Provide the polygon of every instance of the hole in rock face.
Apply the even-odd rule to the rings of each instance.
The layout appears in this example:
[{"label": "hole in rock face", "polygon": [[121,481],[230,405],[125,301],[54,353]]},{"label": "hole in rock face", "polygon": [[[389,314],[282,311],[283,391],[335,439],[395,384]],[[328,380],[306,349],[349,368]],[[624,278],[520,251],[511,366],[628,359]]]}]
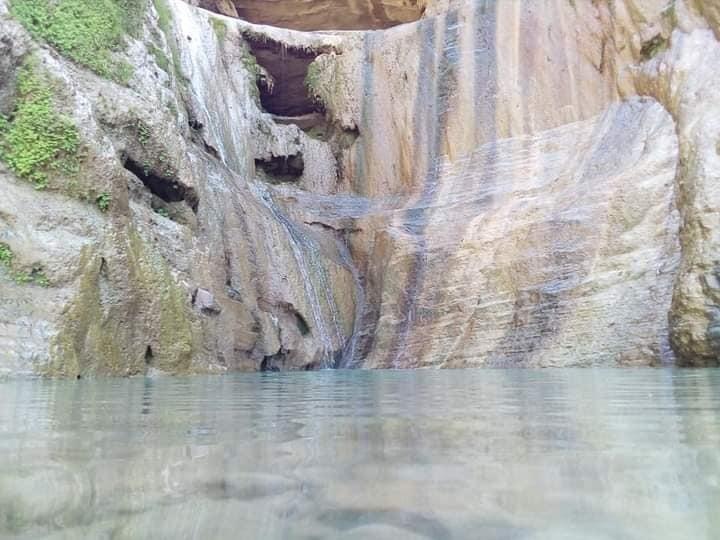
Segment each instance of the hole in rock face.
[{"label": "hole in rock face", "polygon": [[154,357],[152,348],[149,344],[146,349],[144,357],[145,363],[147,365],[151,365]]},{"label": "hole in rock face", "polygon": [[289,48],[278,42],[269,40],[265,41],[254,39],[247,39],[251,51],[257,61],[272,77],[272,83],[259,83],[261,105],[267,112],[280,117],[302,117],[324,112],[322,106],[309,95],[305,82],[309,66],[318,56],[318,52]]},{"label": "hole in rock face", "polygon": [[241,18],[253,23],[306,31],[353,30],[367,30],[384,29],[401,24],[416,21],[423,16],[427,0],[236,0],[201,0],[199,6],[224,15]]},{"label": "hole in rock face", "polygon": [[301,177],[304,171],[304,160],[301,154],[292,154],[294,155],[273,157],[269,159],[256,159],[255,162],[257,170],[262,172],[268,181],[272,183],[295,182]]},{"label": "hole in rock face", "polygon": [[124,168],[140,179],[145,186],[157,197],[168,203],[179,202],[185,201],[193,211],[197,213],[199,201],[194,189],[186,186],[176,180],[157,175],[151,170],[135,161],[129,157],[125,157],[123,161]]}]

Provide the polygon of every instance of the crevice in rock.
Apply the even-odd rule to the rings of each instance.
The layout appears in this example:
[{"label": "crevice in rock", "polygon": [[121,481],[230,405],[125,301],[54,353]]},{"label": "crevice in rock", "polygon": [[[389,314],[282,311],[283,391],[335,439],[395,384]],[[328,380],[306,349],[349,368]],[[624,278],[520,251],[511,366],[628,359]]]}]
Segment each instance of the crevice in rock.
[{"label": "crevice in rock", "polygon": [[297,182],[303,174],[305,165],[303,157],[301,153],[298,153],[285,156],[272,156],[267,159],[255,159],[256,170],[263,179],[273,184],[291,182]]},{"label": "crevice in rock", "polygon": [[220,155],[217,149],[213,146],[209,144],[206,140],[202,139],[202,145],[205,152],[209,154],[213,157],[217,159],[220,159]]},{"label": "crevice in rock", "polygon": [[311,333],[310,328],[307,322],[301,314],[296,311],[295,310],[294,314],[297,326],[299,331],[302,336],[306,336]]},{"label": "crevice in rock", "polygon": [[188,120],[188,126],[194,131],[202,131],[204,127],[203,123],[198,120],[194,116],[190,116]]},{"label": "crevice in rock", "polygon": [[372,30],[385,29],[405,23],[416,21],[424,16],[427,0],[371,0],[360,2],[353,0],[218,0],[200,0],[199,5],[204,8],[226,16],[237,17],[253,23],[304,31],[359,30]]},{"label": "crevice in rock", "polygon": [[[123,167],[141,180],[151,193],[166,203],[171,203],[184,202],[195,214],[198,211],[199,201],[198,197],[194,189],[184,185],[175,179],[162,176],[157,174],[149,168],[140,164],[129,156],[125,156],[123,160]],[[160,209],[153,207],[157,211]]]},{"label": "crevice in rock", "polygon": [[660,52],[666,49],[668,45],[668,40],[659,34],[642,43],[640,54],[641,58],[646,61],[652,58]]}]

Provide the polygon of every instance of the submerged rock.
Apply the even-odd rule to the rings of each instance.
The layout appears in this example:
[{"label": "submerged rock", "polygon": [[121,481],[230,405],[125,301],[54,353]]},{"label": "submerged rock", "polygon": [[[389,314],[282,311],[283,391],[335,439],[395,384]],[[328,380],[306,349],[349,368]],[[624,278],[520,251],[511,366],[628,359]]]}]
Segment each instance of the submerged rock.
[{"label": "submerged rock", "polygon": [[[664,1],[571,2],[557,1],[480,2],[457,0],[358,3],[358,13],[335,7],[284,17],[291,2],[138,2],[139,12],[127,12],[122,44],[103,52],[120,75],[66,50],[54,35],[24,29],[23,0],[0,0],[0,186],[0,242],[10,255],[0,268],[0,374],[78,375],[342,367],[410,367],[718,364],[720,165],[720,73],[713,69],[720,59],[720,18],[712,2],[679,0],[669,9]],[[22,106],[33,94],[17,80],[23,69],[47,81],[46,114],[77,130],[79,145],[64,145],[52,158],[78,167],[53,167],[51,159],[23,165],[17,158],[23,125]],[[354,32],[299,32],[277,26],[314,30],[358,29]]]}]

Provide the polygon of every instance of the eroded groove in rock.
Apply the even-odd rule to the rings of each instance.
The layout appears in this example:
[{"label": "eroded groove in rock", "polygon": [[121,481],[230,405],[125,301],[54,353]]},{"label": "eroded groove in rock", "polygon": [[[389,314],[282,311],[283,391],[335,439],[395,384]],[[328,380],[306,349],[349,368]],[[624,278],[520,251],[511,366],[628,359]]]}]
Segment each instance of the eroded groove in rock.
[{"label": "eroded groove in rock", "polygon": [[201,0],[200,6],[204,8],[224,15],[238,17],[249,22],[304,31],[351,30],[370,30],[383,29],[418,20],[423,16],[426,4],[425,0],[262,0]]}]

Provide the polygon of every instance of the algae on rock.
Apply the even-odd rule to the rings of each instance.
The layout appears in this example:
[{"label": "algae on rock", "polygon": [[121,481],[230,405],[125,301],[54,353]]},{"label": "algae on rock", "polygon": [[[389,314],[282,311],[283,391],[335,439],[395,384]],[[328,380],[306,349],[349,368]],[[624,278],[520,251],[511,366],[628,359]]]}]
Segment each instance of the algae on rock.
[{"label": "algae on rock", "polygon": [[[91,249],[85,249],[81,255],[78,292],[65,312],[60,332],[54,340],[55,357],[43,374],[55,376],[70,376],[96,374],[129,375],[145,373],[150,367],[173,373],[187,372],[191,369],[194,330],[187,295],[175,281],[162,257],[149,248],[135,231],[117,232],[114,249],[119,258],[106,259]],[[128,295],[124,298],[117,296],[121,291]],[[153,351],[151,356],[146,355],[148,350]]]}]

